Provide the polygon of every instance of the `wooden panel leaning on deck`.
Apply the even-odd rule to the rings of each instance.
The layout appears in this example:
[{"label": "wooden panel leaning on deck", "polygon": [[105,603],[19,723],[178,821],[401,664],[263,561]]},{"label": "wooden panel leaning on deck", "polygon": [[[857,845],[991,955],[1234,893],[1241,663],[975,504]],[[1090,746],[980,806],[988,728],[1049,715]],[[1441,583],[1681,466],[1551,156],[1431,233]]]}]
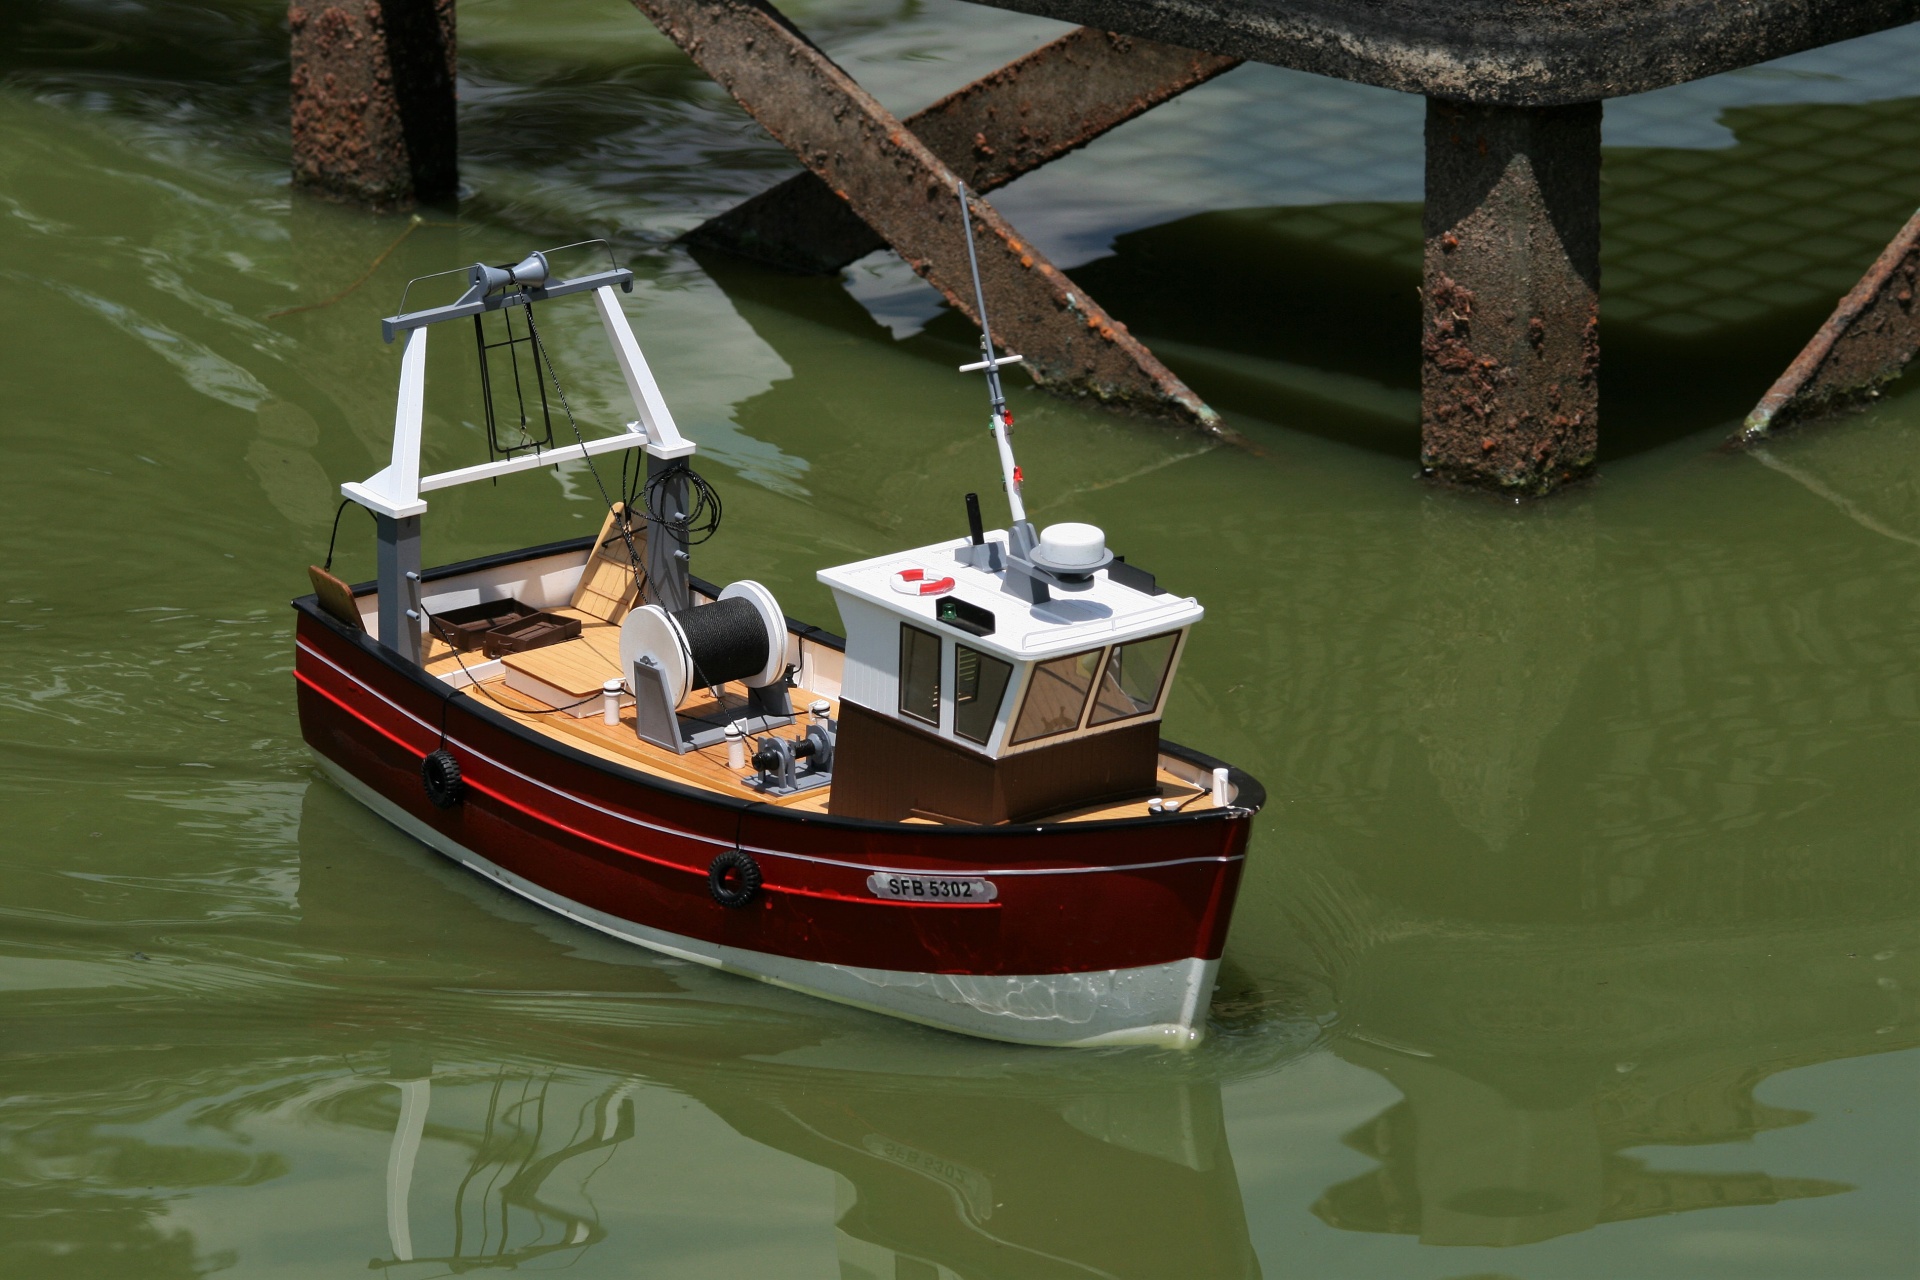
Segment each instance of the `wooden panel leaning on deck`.
[{"label": "wooden panel leaning on deck", "polygon": [[851,703],[841,703],[830,814],[897,822],[916,816],[942,821],[985,824],[1029,821],[1070,808],[1157,794],[1158,719],[992,759]]},{"label": "wooden panel leaning on deck", "polygon": [[647,541],[645,521],[637,519],[631,532],[631,553],[626,535],[618,526],[619,517],[625,512],[625,503],[615,503],[606,518],[587,560],[580,580],[569,607],[603,621],[617,625],[636,601],[639,587],[635,566],[645,564]]}]

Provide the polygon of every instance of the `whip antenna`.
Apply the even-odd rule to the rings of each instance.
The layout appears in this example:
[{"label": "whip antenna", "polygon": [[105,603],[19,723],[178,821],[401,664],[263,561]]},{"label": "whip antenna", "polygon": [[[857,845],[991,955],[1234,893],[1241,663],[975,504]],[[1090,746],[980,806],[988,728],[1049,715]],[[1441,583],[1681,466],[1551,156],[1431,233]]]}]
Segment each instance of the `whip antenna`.
[{"label": "whip antenna", "polygon": [[1033,540],[1021,494],[1023,475],[1015,460],[1010,443],[1012,419],[1007,409],[999,375],[999,367],[1022,362],[1019,355],[996,358],[972,232],[967,192],[963,181],[957,183],[963,227],[981,331],[982,362],[960,366],[962,372],[985,372],[990,398],[990,432],[995,438],[1012,518],[1010,536],[1018,545],[1013,549],[1023,552],[1029,550]]}]

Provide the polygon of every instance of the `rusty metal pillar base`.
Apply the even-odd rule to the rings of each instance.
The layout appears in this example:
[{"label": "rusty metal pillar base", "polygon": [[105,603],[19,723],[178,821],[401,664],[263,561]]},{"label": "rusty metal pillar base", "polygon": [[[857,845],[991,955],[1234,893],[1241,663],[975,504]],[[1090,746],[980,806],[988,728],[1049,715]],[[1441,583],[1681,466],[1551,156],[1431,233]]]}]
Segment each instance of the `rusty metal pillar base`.
[{"label": "rusty metal pillar base", "polygon": [[455,100],[455,25],[453,0],[339,0],[335,3],[294,4],[288,11],[293,46],[291,123],[294,183],[301,190],[378,209],[401,209],[451,199],[457,192],[457,146]]},{"label": "rusty metal pillar base", "polygon": [[1597,446],[1600,103],[1543,108],[1474,105],[1429,98],[1426,122],[1425,264],[1423,289],[1422,464],[1436,478],[1516,496],[1542,495],[1591,471]]}]

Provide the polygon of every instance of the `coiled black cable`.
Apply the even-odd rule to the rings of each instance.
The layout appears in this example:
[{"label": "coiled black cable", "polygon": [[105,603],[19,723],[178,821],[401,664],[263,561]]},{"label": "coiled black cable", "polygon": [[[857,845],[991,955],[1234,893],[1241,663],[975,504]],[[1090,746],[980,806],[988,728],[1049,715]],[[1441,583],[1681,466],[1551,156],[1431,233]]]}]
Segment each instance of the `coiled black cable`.
[{"label": "coiled black cable", "polygon": [[[675,460],[666,467],[648,477],[643,492],[644,508],[649,518],[689,546],[699,545],[713,536],[720,526],[723,514],[722,501],[713,486],[683,459]],[[687,510],[669,512],[662,505],[671,501],[672,484],[683,479],[688,488]]]}]

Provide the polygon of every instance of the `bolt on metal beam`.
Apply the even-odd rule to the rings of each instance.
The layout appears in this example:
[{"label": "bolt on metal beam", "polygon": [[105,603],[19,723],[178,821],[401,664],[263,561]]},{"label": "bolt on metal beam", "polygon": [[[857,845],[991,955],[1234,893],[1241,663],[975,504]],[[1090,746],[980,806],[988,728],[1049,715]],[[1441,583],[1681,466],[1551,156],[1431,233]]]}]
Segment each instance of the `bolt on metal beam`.
[{"label": "bolt on metal beam", "polygon": [[[917,137],[764,0],[633,0],[634,5],[709,74],[961,312],[975,319],[953,172]],[[1226,434],[1217,414],[1095,302],[1029,244],[981,197],[969,196],[983,281],[1001,338],[1026,357],[1026,369],[1046,388],[1185,422],[1212,433]]]},{"label": "bolt on metal beam", "polygon": [[[1239,65],[1241,60],[1080,27],[945,97],[904,120],[906,127],[975,192],[989,192],[1078,148],[1152,108]],[[802,273],[831,274],[887,244],[820,178],[810,171],[795,176],[695,228],[682,239]]]},{"label": "bolt on metal beam", "polygon": [[1742,431],[1728,443],[1738,446],[1756,443],[1789,424],[1835,413],[1876,397],[1883,386],[1900,375],[1920,347],[1920,314],[1916,314],[1916,289],[1920,284],[1920,213],[1916,211],[1744,421]]}]

